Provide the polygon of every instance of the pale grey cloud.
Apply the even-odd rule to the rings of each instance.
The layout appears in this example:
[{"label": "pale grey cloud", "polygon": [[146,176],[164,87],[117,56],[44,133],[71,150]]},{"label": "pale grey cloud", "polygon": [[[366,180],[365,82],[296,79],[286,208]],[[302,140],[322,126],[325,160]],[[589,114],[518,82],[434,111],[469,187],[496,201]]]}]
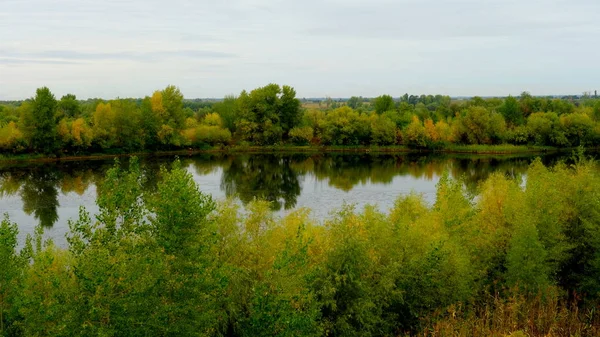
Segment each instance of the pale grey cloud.
[{"label": "pale grey cloud", "polygon": [[84,52],[73,50],[45,50],[29,52],[23,52],[4,50],[0,50],[0,55],[13,58],[14,61],[23,60],[46,62],[55,62],[59,63],[64,62],[69,63],[68,60],[79,61],[116,60],[141,61],[158,61],[163,59],[180,58],[204,59],[219,58],[226,58],[235,57],[234,54],[223,52],[204,50],[184,50],[136,52],[134,51],[96,52]]},{"label": "pale grey cloud", "polygon": [[337,96],[418,93],[440,93],[456,95],[503,95],[528,90],[536,94],[577,93],[599,87],[600,69],[597,58],[600,53],[600,1],[592,0],[234,0],[227,1],[148,0],[0,0],[0,98],[21,98],[30,96],[37,86],[47,85],[59,94],[74,92],[80,97],[143,96],[170,83],[178,85],[187,97],[217,97],[273,82],[293,85],[300,96]]},{"label": "pale grey cloud", "polygon": [[10,58],[0,57],[0,65],[4,64],[5,65],[10,65],[33,64],[40,64],[57,65],[61,65],[75,64],[79,63],[74,61],[56,60],[33,59],[21,58]]}]

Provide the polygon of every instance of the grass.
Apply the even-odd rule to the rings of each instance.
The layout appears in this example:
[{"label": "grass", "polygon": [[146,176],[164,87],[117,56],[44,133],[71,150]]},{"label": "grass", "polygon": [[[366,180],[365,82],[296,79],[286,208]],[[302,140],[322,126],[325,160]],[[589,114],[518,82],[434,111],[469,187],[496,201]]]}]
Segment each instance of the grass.
[{"label": "grass", "polygon": [[595,307],[586,307],[580,303],[561,300],[559,296],[547,295],[557,291],[550,289],[545,296],[524,296],[516,293],[507,297],[501,297],[497,295],[489,299],[487,303],[469,309],[459,306],[453,306],[426,318],[422,322],[422,329],[419,336],[428,337],[443,337],[447,336],[466,337],[516,337],[587,336],[600,336],[600,316]]},{"label": "grass", "polygon": [[468,153],[481,153],[485,154],[487,153],[496,154],[529,153],[539,153],[566,150],[548,146],[533,146],[523,145],[501,144],[499,145],[449,145],[440,151],[445,152]]}]

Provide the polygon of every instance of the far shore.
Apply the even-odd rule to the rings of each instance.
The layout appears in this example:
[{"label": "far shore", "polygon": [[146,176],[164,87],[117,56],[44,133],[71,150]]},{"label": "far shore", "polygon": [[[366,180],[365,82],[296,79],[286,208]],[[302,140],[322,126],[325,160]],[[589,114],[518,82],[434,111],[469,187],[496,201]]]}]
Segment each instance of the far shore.
[{"label": "far shore", "polygon": [[168,151],[153,151],[116,153],[104,154],[100,153],[80,154],[68,154],[60,156],[47,156],[40,154],[0,155],[0,162],[4,163],[73,161],[84,160],[97,160],[123,157],[174,156],[172,155],[186,156],[208,153],[233,153],[237,154],[250,153],[375,153],[438,153],[484,155],[506,155],[560,153],[568,153],[576,148],[564,148],[518,145],[452,145],[439,149],[417,149],[404,146],[294,146],[290,145],[270,146],[238,146],[228,146],[197,149],[192,148]]}]

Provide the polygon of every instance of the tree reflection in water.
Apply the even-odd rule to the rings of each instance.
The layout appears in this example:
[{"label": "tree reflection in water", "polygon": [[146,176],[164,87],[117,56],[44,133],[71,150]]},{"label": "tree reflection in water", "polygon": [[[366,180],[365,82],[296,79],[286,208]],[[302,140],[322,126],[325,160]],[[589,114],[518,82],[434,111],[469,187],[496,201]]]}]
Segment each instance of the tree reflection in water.
[{"label": "tree reflection in water", "polygon": [[[250,155],[248,156],[240,156],[232,158],[230,165],[223,170],[223,174],[221,178],[221,189],[224,190],[227,196],[236,196],[245,204],[255,199],[262,199],[270,202],[273,210],[290,209],[296,206],[297,199],[301,192],[299,177],[299,173],[293,169],[291,163],[299,159],[292,156],[272,155]],[[302,160],[306,160],[305,156]]]}]

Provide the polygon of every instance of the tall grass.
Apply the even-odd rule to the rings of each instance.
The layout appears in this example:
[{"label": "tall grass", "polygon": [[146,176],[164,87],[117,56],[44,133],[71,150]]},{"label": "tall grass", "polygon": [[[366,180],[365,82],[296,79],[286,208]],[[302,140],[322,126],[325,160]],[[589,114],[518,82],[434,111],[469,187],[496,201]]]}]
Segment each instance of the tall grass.
[{"label": "tall grass", "polygon": [[557,295],[557,289],[550,288],[536,296],[524,295],[518,291],[514,291],[508,296],[501,296],[497,294],[488,297],[484,303],[468,306],[461,304],[454,305],[438,311],[422,320],[422,329],[413,336],[434,337],[445,337],[450,336],[463,337],[490,337],[523,336],[536,337],[569,336],[577,337],[590,336],[600,336],[600,315],[596,306],[586,306],[581,304],[576,297],[569,300]]}]

